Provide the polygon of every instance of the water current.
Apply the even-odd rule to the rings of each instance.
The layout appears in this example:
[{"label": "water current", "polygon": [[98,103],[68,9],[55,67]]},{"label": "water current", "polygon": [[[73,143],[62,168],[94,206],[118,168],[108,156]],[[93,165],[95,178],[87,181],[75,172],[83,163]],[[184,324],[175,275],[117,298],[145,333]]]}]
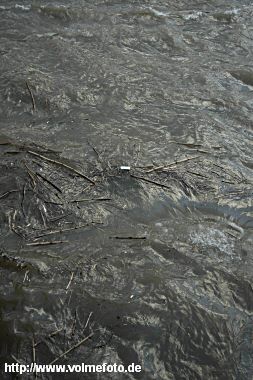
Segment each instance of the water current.
[{"label": "water current", "polygon": [[[56,362],[69,364],[134,363],[142,366],[141,373],[95,373],[86,375],[86,379],[241,380],[253,378],[253,233],[252,170],[253,132],[253,6],[250,0],[166,0],[113,0],[25,1],[0,0],[0,317],[0,362],[50,363],[91,333],[91,338]],[[84,374],[77,374],[41,375],[43,379],[84,379]],[[1,378],[16,378],[4,373]]]}]

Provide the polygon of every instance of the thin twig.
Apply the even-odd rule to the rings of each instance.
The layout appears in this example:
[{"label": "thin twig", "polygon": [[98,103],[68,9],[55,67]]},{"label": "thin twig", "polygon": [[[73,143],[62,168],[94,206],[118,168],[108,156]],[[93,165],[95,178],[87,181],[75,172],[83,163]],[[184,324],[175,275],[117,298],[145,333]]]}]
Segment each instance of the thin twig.
[{"label": "thin twig", "polygon": [[202,144],[188,143],[180,142],[176,141],[172,141],[178,145],[182,145],[190,148],[202,147],[203,146]]},{"label": "thin twig", "polygon": [[148,173],[152,172],[154,171],[167,169],[168,167],[176,165],[181,163],[186,162],[190,160],[191,160],[201,157],[199,156],[195,156],[191,157],[188,157],[184,159],[177,161],[175,161],[171,163],[164,165],[153,168],[145,172]]},{"label": "thin twig", "polygon": [[146,178],[144,177],[138,176],[131,174],[130,175],[131,177],[147,182],[155,185],[161,187],[166,188],[171,190],[171,187],[167,185],[163,184],[160,183]]},{"label": "thin twig", "polygon": [[25,237],[17,231],[16,232],[15,225],[15,221],[17,213],[17,211],[16,209],[13,213],[13,214],[12,218],[10,215],[11,220],[10,218],[9,224],[11,231],[15,233],[18,236],[23,239]]},{"label": "thin twig", "polygon": [[71,276],[67,286],[66,285],[66,289],[67,291],[70,286],[74,277],[74,270],[71,274]]},{"label": "thin twig", "polygon": [[[32,342],[32,349],[33,363],[36,363],[36,355],[35,342],[33,337]],[[37,369],[35,372],[35,380],[37,377]]]},{"label": "thin twig", "polygon": [[133,166],[135,166],[136,167],[139,160],[139,158],[141,150],[141,146],[139,143],[139,148],[136,154],[136,158],[135,162]]},{"label": "thin twig", "polygon": [[221,180],[221,182],[230,184],[234,185],[238,184],[237,183],[229,181],[223,180]]},{"label": "thin twig", "polygon": [[0,199],[7,197],[8,195],[14,192],[18,192],[21,190],[11,190],[4,193],[5,194],[0,195]]},{"label": "thin twig", "polygon": [[148,238],[145,236],[138,237],[130,236],[125,236],[127,237],[121,236],[110,236],[109,238],[119,239],[123,239],[121,240],[126,239],[140,240],[144,240]]},{"label": "thin twig", "polygon": [[76,344],[69,349],[64,352],[48,364],[51,365],[55,363],[60,359],[71,352],[75,349],[77,348],[90,338],[95,334],[93,333],[92,333],[87,336],[88,337],[83,338],[80,342]]},{"label": "thin twig", "polygon": [[25,197],[26,183],[23,187],[22,195],[21,206],[22,212],[24,217],[26,217],[24,205]]},{"label": "thin twig", "polygon": [[69,214],[65,214],[57,217],[48,218],[49,221],[52,222],[58,221],[66,217],[71,215],[71,213],[67,213]]},{"label": "thin twig", "polygon": [[[64,329],[62,328],[60,329],[59,329],[53,332],[44,338],[47,339],[45,338],[50,338],[56,335]],[[34,347],[36,347],[40,344],[44,342],[41,340],[37,342],[34,344]]]},{"label": "thin twig", "polygon": [[33,108],[34,111],[36,111],[36,105],[34,97],[31,89],[27,81],[26,84],[26,85],[31,97]]},{"label": "thin twig", "polygon": [[17,363],[21,364],[23,363],[19,360],[12,354],[11,356]]},{"label": "thin twig", "polygon": [[188,173],[201,177],[205,178],[210,180],[210,178],[199,173],[187,170],[187,174]]},{"label": "thin twig", "polygon": [[227,170],[223,167],[222,166],[215,163],[213,163],[213,165],[219,168],[225,173],[231,177],[238,181],[241,181],[241,178],[234,173],[232,173]]},{"label": "thin twig", "polygon": [[70,296],[69,297],[67,306],[69,306],[70,302],[73,292],[73,290],[70,291]]},{"label": "thin twig", "polygon": [[33,361],[35,364],[36,358],[35,345],[34,338],[32,339],[32,343],[33,357]]},{"label": "thin twig", "polygon": [[88,145],[93,149],[93,150],[96,154],[99,160],[101,161],[101,159],[100,155],[96,149],[90,142],[87,138]]},{"label": "thin twig", "polygon": [[91,226],[91,225],[92,224],[88,223],[83,225],[73,227],[60,230],[51,231],[37,236],[36,235],[35,240],[37,240],[39,238],[50,235],[54,235],[53,234],[66,232],[79,229],[84,227]]},{"label": "thin twig", "polygon": [[188,148],[192,149],[194,151],[201,153],[210,153],[210,152],[203,149],[199,149],[204,146],[202,144],[186,143],[176,142],[176,141],[174,142],[178,145],[186,146]]},{"label": "thin twig", "polygon": [[88,198],[86,199],[79,199],[71,201],[71,203],[79,202],[98,201],[110,201],[113,199],[109,198],[92,198],[88,199]]},{"label": "thin twig", "polygon": [[93,313],[94,312],[90,312],[85,325],[84,327],[84,331],[86,329],[89,323],[91,317]]},{"label": "thin twig", "polygon": [[44,208],[42,211],[40,206],[39,205],[39,209],[43,223],[45,228],[47,228],[47,221],[46,212],[44,216]]},{"label": "thin twig", "polygon": [[30,246],[36,246],[49,245],[60,244],[64,243],[68,243],[68,241],[46,241],[44,242],[40,242],[28,243],[25,245]]},{"label": "thin twig", "polygon": [[26,281],[28,273],[29,273],[29,270],[26,270],[23,281],[23,283]]},{"label": "thin twig", "polygon": [[228,231],[226,232],[225,233],[232,237],[236,239],[239,238],[237,236]]},{"label": "thin twig", "polygon": [[95,185],[95,182],[91,179],[79,171],[64,163],[56,160],[51,159],[33,151],[30,150],[26,151],[32,155],[39,157],[44,160],[61,166],[66,168],[72,171],[76,174],[82,177],[90,182],[94,185]]},{"label": "thin twig", "polygon": [[47,178],[40,174],[41,173],[36,172],[36,175],[40,177],[42,179],[47,183],[53,187],[55,189],[61,193],[62,193],[62,190],[51,181],[47,179]]},{"label": "thin twig", "polygon": [[75,335],[74,334],[75,328],[76,330],[77,316],[77,307],[75,310],[75,314],[71,328],[71,336]]},{"label": "thin twig", "polygon": [[211,152],[201,149],[194,149],[194,151],[201,153],[208,154]]},{"label": "thin twig", "polygon": [[7,155],[9,154],[10,155],[15,155],[20,154],[20,151],[16,151],[12,150],[14,151],[6,151],[2,154]]},{"label": "thin twig", "polygon": [[26,163],[24,163],[25,166],[27,170],[28,174],[29,175],[31,179],[33,184],[33,188],[37,187],[36,186],[36,176],[34,172],[28,167]]}]

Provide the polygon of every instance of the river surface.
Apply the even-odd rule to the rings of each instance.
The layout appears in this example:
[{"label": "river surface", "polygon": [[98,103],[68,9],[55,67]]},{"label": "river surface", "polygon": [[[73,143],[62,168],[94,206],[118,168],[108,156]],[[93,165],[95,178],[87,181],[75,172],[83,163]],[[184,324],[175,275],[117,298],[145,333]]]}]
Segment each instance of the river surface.
[{"label": "river surface", "polygon": [[[43,379],[72,379],[241,380],[253,378],[253,233],[253,204],[252,200],[253,168],[253,8],[252,1],[219,0],[205,1],[190,0],[68,1],[24,1],[0,0],[0,345],[1,362],[50,363],[90,334],[90,338],[56,362],[70,364],[133,363],[142,365],[142,373],[66,374],[37,376]],[[11,379],[16,377],[5,374],[0,378]],[[120,169],[122,165],[131,167],[130,171]]]}]

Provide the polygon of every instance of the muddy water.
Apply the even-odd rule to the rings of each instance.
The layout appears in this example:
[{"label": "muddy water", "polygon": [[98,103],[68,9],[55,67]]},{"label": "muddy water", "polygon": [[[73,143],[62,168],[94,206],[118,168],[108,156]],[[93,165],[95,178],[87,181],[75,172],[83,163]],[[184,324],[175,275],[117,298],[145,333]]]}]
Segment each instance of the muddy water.
[{"label": "muddy water", "polygon": [[[141,374],[89,374],[89,379],[252,379],[253,294],[252,287],[252,182],[253,70],[252,65],[253,33],[251,1],[133,1],[24,1],[19,3],[2,0],[0,6],[0,70],[0,204],[1,256],[0,335],[1,361],[28,363],[34,361],[32,342],[36,341],[35,362],[46,364],[93,332],[92,338],[58,362],[67,364],[135,363],[143,366]],[[130,173],[120,170],[121,165],[131,166]],[[66,375],[59,377],[81,379],[82,375]]]}]

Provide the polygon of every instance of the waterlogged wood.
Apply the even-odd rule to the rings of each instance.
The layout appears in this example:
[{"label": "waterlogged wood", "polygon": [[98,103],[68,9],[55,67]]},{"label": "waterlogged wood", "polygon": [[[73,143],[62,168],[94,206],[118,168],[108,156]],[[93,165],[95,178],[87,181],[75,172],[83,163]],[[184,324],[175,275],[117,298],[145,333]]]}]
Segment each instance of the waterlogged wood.
[{"label": "waterlogged wood", "polygon": [[40,158],[44,160],[66,168],[70,170],[76,174],[92,183],[94,185],[95,185],[95,181],[94,181],[88,177],[84,174],[68,165],[60,161],[55,160],[42,155],[33,151],[30,150],[26,151],[30,154]]}]

